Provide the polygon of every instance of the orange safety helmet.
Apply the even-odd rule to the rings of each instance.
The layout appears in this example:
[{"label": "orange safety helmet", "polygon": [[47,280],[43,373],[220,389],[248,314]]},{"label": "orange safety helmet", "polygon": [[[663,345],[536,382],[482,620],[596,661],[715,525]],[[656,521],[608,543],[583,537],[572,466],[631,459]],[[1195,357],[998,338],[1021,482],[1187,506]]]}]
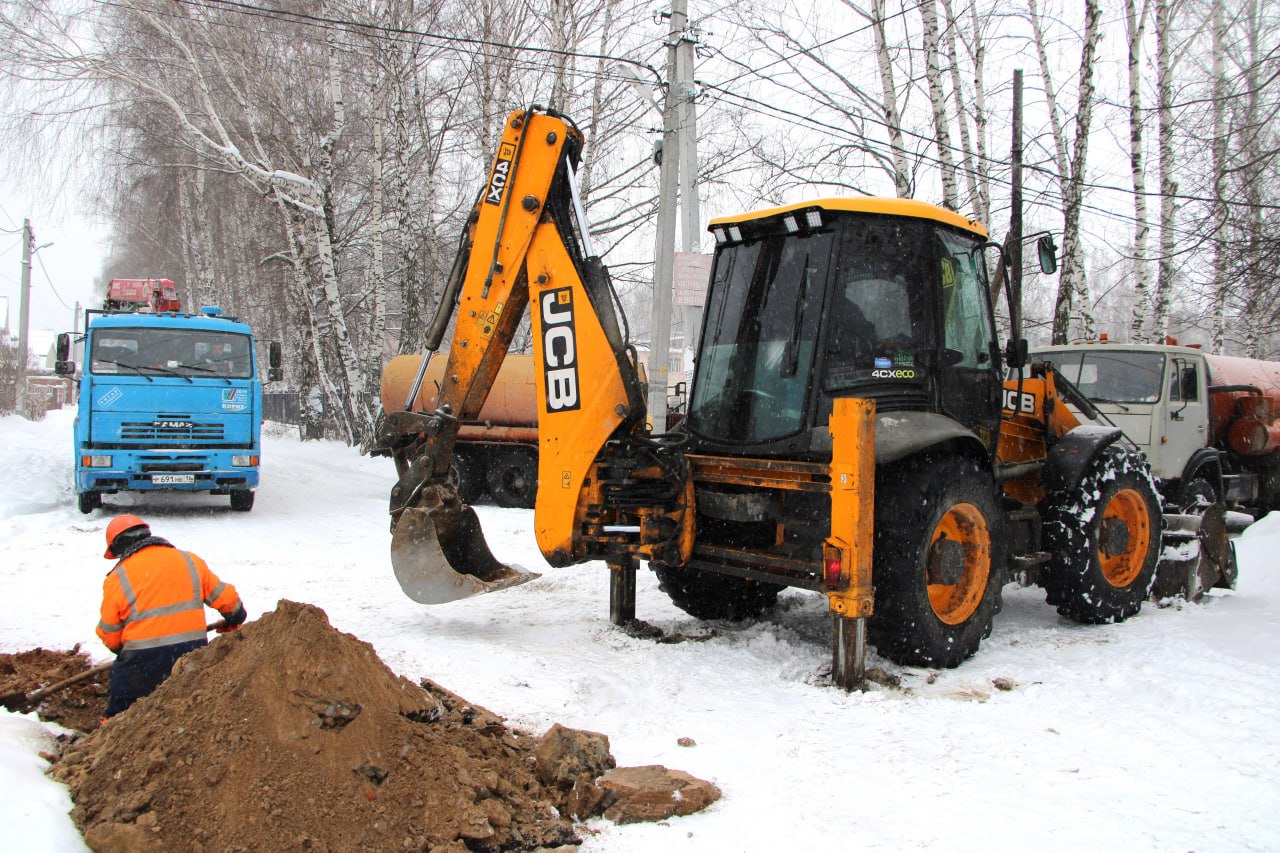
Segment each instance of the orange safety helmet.
[{"label": "orange safety helmet", "polygon": [[103,558],[112,559],[117,556],[113,551],[113,545],[117,537],[122,534],[140,527],[149,529],[149,525],[142,519],[134,515],[126,514],[115,517],[108,525],[105,533],[107,546]]}]

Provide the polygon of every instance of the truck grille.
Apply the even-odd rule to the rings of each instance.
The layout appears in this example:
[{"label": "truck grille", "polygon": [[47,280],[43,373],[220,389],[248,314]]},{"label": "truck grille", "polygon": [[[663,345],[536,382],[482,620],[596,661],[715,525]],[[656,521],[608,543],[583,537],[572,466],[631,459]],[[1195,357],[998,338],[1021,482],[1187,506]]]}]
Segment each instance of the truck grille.
[{"label": "truck grille", "polygon": [[158,441],[175,442],[206,442],[223,440],[224,434],[223,424],[217,423],[203,423],[176,418],[165,418],[149,422],[126,422],[122,424],[120,436],[123,441],[154,442]]}]

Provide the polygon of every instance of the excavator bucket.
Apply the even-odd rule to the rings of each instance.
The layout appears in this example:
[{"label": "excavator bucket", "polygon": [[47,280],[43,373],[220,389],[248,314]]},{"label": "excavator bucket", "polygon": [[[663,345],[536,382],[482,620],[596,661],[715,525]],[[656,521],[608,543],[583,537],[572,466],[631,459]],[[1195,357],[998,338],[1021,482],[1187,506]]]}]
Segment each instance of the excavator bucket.
[{"label": "excavator bucket", "polygon": [[488,547],[474,510],[460,501],[453,486],[446,483],[425,486],[414,505],[403,510],[394,524],[391,549],[392,566],[397,580],[408,597],[422,604],[439,604],[511,587],[538,578],[540,574],[498,561]]},{"label": "excavator bucket", "polygon": [[1217,587],[1234,589],[1238,572],[1234,544],[1230,541],[1225,508],[1220,502],[1197,507],[1195,512],[1164,515],[1164,550],[1159,561],[1151,594],[1156,600],[1181,595],[1188,601],[1198,601],[1209,588]]}]

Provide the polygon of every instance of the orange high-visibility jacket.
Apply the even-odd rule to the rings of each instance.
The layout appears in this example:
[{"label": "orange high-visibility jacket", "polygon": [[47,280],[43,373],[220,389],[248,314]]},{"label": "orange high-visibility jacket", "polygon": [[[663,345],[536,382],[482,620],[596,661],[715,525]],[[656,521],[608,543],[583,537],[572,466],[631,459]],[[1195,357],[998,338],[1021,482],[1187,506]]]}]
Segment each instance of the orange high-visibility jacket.
[{"label": "orange high-visibility jacket", "polygon": [[197,555],[170,547],[152,545],[144,548],[119,562],[104,580],[101,619],[95,632],[113,652],[160,647],[204,638],[206,634],[204,606],[208,605],[226,615],[234,613],[241,604],[234,586],[221,582]]}]

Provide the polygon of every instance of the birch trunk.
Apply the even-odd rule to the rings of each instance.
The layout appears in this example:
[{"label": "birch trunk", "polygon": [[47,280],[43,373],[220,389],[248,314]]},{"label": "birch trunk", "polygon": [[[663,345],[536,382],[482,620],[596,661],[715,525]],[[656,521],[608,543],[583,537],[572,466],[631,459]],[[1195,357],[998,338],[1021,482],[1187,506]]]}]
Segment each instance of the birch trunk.
[{"label": "birch trunk", "polygon": [[385,141],[385,76],[378,83],[371,94],[374,105],[371,125],[372,141],[370,201],[370,271],[371,279],[369,283],[373,296],[372,338],[376,345],[368,347],[368,357],[376,362],[374,370],[380,365],[382,356],[389,354],[387,327],[387,276],[385,260],[386,235],[391,226],[385,211],[385,163],[387,156]]},{"label": "birch trunk", "polygon": [[1263,215],[1267,201],[1263,195],[1266,164],[1269,158],[1272,127],[1261,117],[1261,100],[1263,92],[1262,70],[1265,59],[1261,39],[1262,22],[1259,0],[1247,0],[1243,7],[1247,55],[1244,82],[1247,87],[1239,148],[1245,165],[1242,176],[1244,182],[1248,233],[1244,255],[1244,289],[1247,300],[1245,307],[1246,353],[1251,358],[1264,358],[1265,329],[1270,319],[1264,309],[1270,292],[1274,287],[1274,272],[1265,258],[1268,243]]},{"label": "birch trunk", "polygon": [[900,198],[909,198],[912,194],[911,177],[903,138],[892,59],[885,29],[885,0],[871,0],[872,14],[871,24],[875,40],[877,60],[882,91],[885,122],[889,135],[893,168],[893,177],[896,195]]},{"label": "birch trunk", "polygon": [[321,327],[330,333],[344,386],[338,400],[339,425],[348,443],[356,443],[372,420],[372,414],[364,410],[368,395],[359,356],[352,342],[347,325],[336,271],[334,241],[334,216],[332,200],[334,150],[345,129],[345,100],[336,61],[336,50],[330,45],[327,89],[333,115],[331,127],[318,148],[315,166],[315,179],[322,216],[309,219],[320,276],[324,316]]},{"label": "birch trunk", "polygon": [[1211,35],[1213,56],[1212,71],[1213,100],[1212,106],[1213,136],[1212,140],[1213,204],[1213,309],[1212,352],[1219,354],[1224,353],[1226,344],[1227,308],[1231,286],[1229,271],[1229,258],[1225,243],[1228,231],[1228,209],[1226,204],[1228,131],[1226,116],[1228,105],[1226,100],[1229,87],[1226,77],[1226,22],[1222,3],[1214,3],[1212,11]]},{"label": "birch trunk", "polygon": [[1143,0],[1139,11],[1138,0],[1126,0],[1126,24],[1128,56],[1130,163],[1134,195],[1134,304],[1130,333],[1132,342],[1144,342],[1147,336],[1146,323],[1150,310],[1150,272],[1147,258],[1150,228],[1146,194],[1145,155],[1143,144],[1144,121],[1141,94],[1141,61],[1142,45],[1149,5]]},{"label": "birch trunk", "polygon": [[[973,141],[970,134],[968,111],[965,106],[956,33],[959,28],[950,0],[941,0],[945,18],[944,41],[949,62],[954,108],[961,138],[961,158],[960,165],[964,175],[969,197],[969,207],[976,219],[984,224],[988,223],[988,212],[983,202],[979,187],[979,164],[975,163]],[[975,68],[975,78],[978,72]]]},{"label": "birch trunk", "polygon": [[924,29],[924,44],[926,60],[926,75],[932,110],[936,143],[938,148],[943,194],[943,206],[950,210],[959,210],[958,189],[950,135],[949,121],[942,81],[939,50],[939,31],[936,5],[935,0],[924,0],[920,6]]},{"label": "birch trunk", "polygon": [[1063,200],[1064,224],[1061,272],[1053,316],[1052,343],[1057,344],[1069,343],[1072,315],[1079,313],[1082,335],[1092,338],[1095,331],[1083,262],[1079,230],[1093,101],[1093,67],[1100,35],[1100,11],[1097,0],[1086,0],[1085,28],[1082,47],[1075,137],[1070,160],[1067,156],[1068,144],[1057,107],[1044,34],[1035,0],[1027,0],[1034,39],[1043,77],[1055,143],[1060,187]]},{"label": "birch trunk", "polygon": [[988,155],[988,113],[986,109],[985,82],[985,40],[978,16],[976,3],[971,2],[969,6],[972,42],[967,45],[974,72],[974,96],[975,106],[974,115],[977,158],[977,168],[979,175],[979,220],[989,225],[991,214],[990,162]]},{"label": "birch trunk", "polygon": [[1173,102],[1173,85],[1170,42],[1172,38],[1173,15],[1170,0],[1155,0],[1156,18],[1158,129],[1159,158],[1162,197],[1159,242],[1159,258],[1153,317],[1154,330],[1159,341],[1168,335],[1169,327],[1170,298],[1173,287],[1176,232],[1176,196],[1178,189],[1175,173]]}]

